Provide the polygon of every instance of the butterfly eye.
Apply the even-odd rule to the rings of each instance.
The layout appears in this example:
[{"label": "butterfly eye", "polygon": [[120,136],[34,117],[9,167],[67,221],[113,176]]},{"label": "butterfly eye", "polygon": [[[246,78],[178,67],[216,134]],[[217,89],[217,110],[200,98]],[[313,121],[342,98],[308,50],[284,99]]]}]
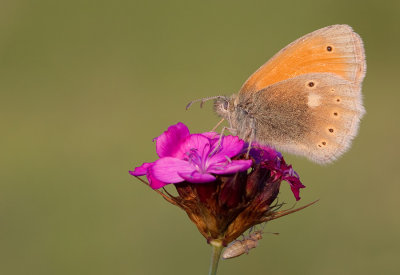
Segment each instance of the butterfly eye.
[{"label": "butterfly eye", "polygon": [[223,106],[224,110],[227,110],[229,105],[228,101],[224,101]]}]

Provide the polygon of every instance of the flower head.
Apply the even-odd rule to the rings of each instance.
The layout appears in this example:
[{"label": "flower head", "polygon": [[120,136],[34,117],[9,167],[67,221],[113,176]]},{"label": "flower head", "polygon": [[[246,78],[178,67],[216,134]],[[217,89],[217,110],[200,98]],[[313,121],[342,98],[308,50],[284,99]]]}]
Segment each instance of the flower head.
[{"label": "flower head", "polygon": [[246,170],[252,166],[252,160],[232,160],[231,158],[239,154],[244,146],[244,142],[237,137],[231,136],[223,136],[219,141],[219,134],[210,132],[202,134],[190,134],[188,128],[183,123],[179,123],[168,128],[169,129],[156,139],[156,150],[160,158],[156,161],[152,163],[145,163],[129,173],[135,176],[147,175],[150,185],[154,189],[158,189],[168,184],[181,182],[185,181],[193,183],[202,183],[216,181],[216,175],[232,174]]},{"label": "flower head", "polygon": [[287,164],[280,153],[269,147],[253,143],[248,155],[248,145],[242,140],[234,136],[221,136],[216,133],[210,132],[198,134],[191,134],[186,126],[182,122],[172,126],[156,139],[156,149],[159,159],[151,163],[145,163],[129,172],[136,177],[146,175],[151,188],[158,189],[173,183],[179,196],[173,196],[164,189],[164,193],[156,189],[167,201],[182,208],[196,225],[203,236],[209,241],[217,240],[226,245],[240,236],[245,231],[254,225],[274,219],[298,210],[276,211],[278,204],[272,205],[278,195],[281,182],[288,181],[297,200],[301,199],[298,191],[306,186],[301,184],[298,174],[293,170],[292,166]]}]

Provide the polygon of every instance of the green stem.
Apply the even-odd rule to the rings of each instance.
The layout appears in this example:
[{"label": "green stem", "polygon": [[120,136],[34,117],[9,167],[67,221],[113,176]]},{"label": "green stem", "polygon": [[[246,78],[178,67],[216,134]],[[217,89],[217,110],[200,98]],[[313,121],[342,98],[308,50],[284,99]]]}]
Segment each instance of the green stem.
[{"label": "green stem", "polygon": [[212,253],[210,267],[209,271],[209,275],[216,275],[217,273],[218,264],[219,262],[221,253],[223,248],[222,241],[218,240],[214,240],[210,242],[210,243],[212,247]]}]

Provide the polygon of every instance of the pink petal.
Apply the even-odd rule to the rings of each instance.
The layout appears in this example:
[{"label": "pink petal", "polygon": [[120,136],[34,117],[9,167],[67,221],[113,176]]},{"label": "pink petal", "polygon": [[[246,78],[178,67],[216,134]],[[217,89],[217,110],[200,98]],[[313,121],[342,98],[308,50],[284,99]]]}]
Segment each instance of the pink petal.
[{"label": "pink petal", "polygon": [[[282,158],[282,155],[271,147],[253,142],[251,146],[250,154],[256,161],[256,163],[261,163],[259,162],[274,160],[278,158]],[[248,143],[243,149],[243,152],[246,152],[248,147]]]},{"label": "pink petal", "polygon": [[162,182],[169,183],[177,183],[185,180],[177,173],[192,173],[196,169],[189,162],[171,157],[164,157],[156,161],[153,166],[150,167],[150,171],[152,176],[156,179]]},{"label": "pink petal", "polygon": [[[221,141],[220,148],[215,155],[210,158],[210,163],[215,163],[222,162],[226,161],[226,157],[231,158],[239,154],[241,151],[243,147],[244,143],[244,141],[235,136],[224,136]],[[218,147],[218,144],[213,145]]]},{"label": "pink petal", "polygon": [[158,180],[152,176],[150,167],[152,167],[154,163],[144,163],[139,167],[137,167],[133,170],[135,171],[129,171],[130,174],[134,176],[141,176],[146,175],[149,182],[151,188],[154,189],[158,189],[166,185],[168,183],[163,182]]},{"label": "pink petal", "polygon": [[146,175],[147,173],[147,169],[155,163],[144,163],[140,166],[135,168],[134,171],[129,171],[130,174],[134,176],[139,176]]},{"label": "pink petal", "polygon": [[167,131],[166,131],[157,138],[156,139],[156,151],[159,157],[174,157],[179,148],[180,148],[181,144],[190,134],[189,130],[185,124],[180,122],[175,125],[170,126]]},{"label": "pink petal", "polygon": [[211,182],[215,180],[216,179],[215,176],[206,173],[206,174],[199,173],[198,171],[193,171],[195,172],[179,172],[179,175],[187,181],[193,183],[202,183]]},{"label": "pink petal", "polygon": [[287,181],[290,185],[292,191],[297,201],[300,200],[300,195],[299,197],[300,189],[300,188],[304,188],[307,187],[303,185],[297,177],[291,176],[289,177],[284,177],[283,180]]},{"label": "pink petal", "polygon": [[192,134],[191,136],[184,141],[176,154],[176,158],[182,159],[186,159],[187,158],[189,153],[194,149],[195,149],[202,159],[205,159],[210,150],[210,140],[206,137],[201,134]]},{"label": "pink petal", "polygon": [[159,180],[152,175],[151,169],[148,169],[148,172],[147,177],[151,188],[154,189],[158,189],[163,187],[169,183],[166,183]]},{"label": "pink petal", "polygon": [[210,139],[212,142],[213,143],[219,140],[220,134],[215,132],[203,132],[205,133],[200,133],[204,136]]},{"label": "pink petal", "polygon": [[226,163],[221,163],[213,165],[210,166],[207,170],[207,172],[217,174],[230,174],[238,172],[245,171],[250,168],[252,164],[252,160],[234,160],[230,163],[226,161]]}]

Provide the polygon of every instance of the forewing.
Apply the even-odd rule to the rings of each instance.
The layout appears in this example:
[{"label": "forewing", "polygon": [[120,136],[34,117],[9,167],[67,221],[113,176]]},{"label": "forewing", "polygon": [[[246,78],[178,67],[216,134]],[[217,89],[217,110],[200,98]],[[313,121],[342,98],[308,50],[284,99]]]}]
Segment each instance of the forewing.
[{"label": "forewing", "polygon": [[280,51],[248,78],[248,79],[243,85],[239,93],[244,94],[254,93],[272,84],[301,75],[309,73],[332,73],[345,79],[356,85],[360,85],[365,75],[366,67],[364,49],[362,41],[359,35],[353,31],[351,27],[347,25],[333,25],[315,31],[304,36],[291,43]]}]

